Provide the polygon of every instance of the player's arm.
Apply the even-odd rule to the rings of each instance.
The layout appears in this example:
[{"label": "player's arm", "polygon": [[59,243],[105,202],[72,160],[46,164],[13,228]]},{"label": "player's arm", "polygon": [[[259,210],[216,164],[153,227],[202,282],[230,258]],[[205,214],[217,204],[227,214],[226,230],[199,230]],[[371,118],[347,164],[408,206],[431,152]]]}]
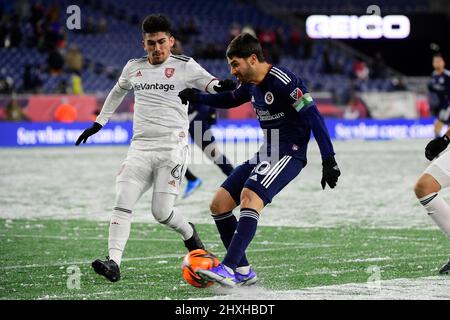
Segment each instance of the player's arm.
[{"label": "player's arm", "polygon": [[309,106],[307,106],[304,110],[300,110],[298,114],[301,117],[307,119],[311,127],[314,137],[316,140],[320,150],[322,161],[325,161],[331,157],[333,157],[335,154],[332,143],[330,138],[329,133],[324,120],[322,116],[318,110],[316,105],[314,103]]},{"label": "player's arm", "polygon": [[231,91],[236,89],[236,83],[230,79],[220,80],[213,76],[200,65],[193,59],[189,58],[185,65],[185,70],[184,70],[186,85],[187,88],[193,88],[209,93],[219,93],[227,91]]},{"label": "player's arm", "polygon": [[322,116],[314,103],[299,112],[299,116],[304,117],[308,120],[315,138],[320,150],[322,159],[322,176],[321,183],[322,189],[325,189],[326,184],[328,184],[330,188],[334,188],[336,185],[339,177],[341,173],[334,156],[335,154],[328,130]]},{"label": "player's arm", "polygon": [[301,80],[296,78],[292,75],[292,80],[288,83],[279,83],[279,89],[282,96],[297,112],[298,117],[302,119],[306,119],[310,126],[320,150],[322,159],[322,166],[323,166],[321,183],[323,190],[327,183],[332,189],[336,186],[338,178],[340,175],[340,170],[337,164],[334,156],[335,154],[328,130],[324,120],[317,108],[310,94]]},{"label": "player's arm", "polygon": [[183,104],[192,103],[199,103],[208,105],[215,108],[227,109],[237,107],[241,105],[246,102],[250,101],[249,85],[240,85],[236,90],[230,91],[214,94],[207,94],[201,93],[196,90],[188,88],[181,91],[178,95],[182,101]]},{"label": "player's arm", "polygon": [[124,98],[128,91],[132,89],[132,86],[127,76],[129,62],[125,67],[118,81],[113,88],[109,93],[104,103],[100,113],[91,127],[87,128],[78,138],[75,145],[79,145],[81,142],[86,143],[87,139],[91,136],[95,134],[103,128],[109,120]]}]

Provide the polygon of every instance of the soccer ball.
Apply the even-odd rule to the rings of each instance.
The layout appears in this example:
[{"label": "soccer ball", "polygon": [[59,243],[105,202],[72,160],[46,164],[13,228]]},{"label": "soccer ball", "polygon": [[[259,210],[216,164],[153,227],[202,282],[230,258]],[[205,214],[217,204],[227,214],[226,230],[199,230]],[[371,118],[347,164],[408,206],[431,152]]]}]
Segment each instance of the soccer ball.
[{"label": "soccer ball", "polygon": [[205,288],[210,286],[215,282],[204,280],[195,272],[199,269],[208,269],[216,266],[220,263],[216,256],[202,249],[197,249],[188,253],[184,258],[182,265],[182,274],[185,281],[195,287],[201,288]]}]

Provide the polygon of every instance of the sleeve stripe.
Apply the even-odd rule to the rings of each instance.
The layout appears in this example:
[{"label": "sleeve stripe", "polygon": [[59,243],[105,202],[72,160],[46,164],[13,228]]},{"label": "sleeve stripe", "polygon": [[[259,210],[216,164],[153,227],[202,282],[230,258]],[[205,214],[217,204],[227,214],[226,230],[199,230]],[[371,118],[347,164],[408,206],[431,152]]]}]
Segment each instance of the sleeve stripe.
[{"label": "sleeve stripe", "polygon": [[286,85],[290,82],[289,81],[282,77],[278,74],[272,71],[269,72],[269,73],[276,77]]},{"label": "sleeve stripe", "polygon": [[190,59],[190,57],[184,56],[175,55],[171,55],[171,57],[172,57],[179,60],[186,62],[188,62]]},{"label": "sleeve stripe", "polygon": [[278,73],[282,76],[286,78],[287,80],[291,81],[290,77],[284,72],[279,69],[275,67],[272,67],[272,70]]}]

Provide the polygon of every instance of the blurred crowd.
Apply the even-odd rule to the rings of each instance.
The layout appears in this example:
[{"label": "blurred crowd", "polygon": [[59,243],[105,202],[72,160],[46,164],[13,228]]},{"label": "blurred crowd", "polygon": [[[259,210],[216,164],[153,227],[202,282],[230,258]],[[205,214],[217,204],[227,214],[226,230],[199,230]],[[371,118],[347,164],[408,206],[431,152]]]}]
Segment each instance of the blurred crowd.
[{"label": "blurred crowd", "polygon": [[[66,30],[61,14],[61,9],[56,1],[47,7],[39,1],[33,4],[25,0],[17,1],[6,1],[0,3],[0,49],[29,48],[36,49],[47,57],[42,65],[30,64],[24,65],[22,69],[22,84],[19,88],[10,77],[0,70],[0,94],[8,94],[13,91],[21,93],[41,93],[45,74],[55,77],[67,74],[67,78],[62,77],[56,88],[55,93],[83,94],[81,72],[87,67],[82,53],[76,44],[68,44]],[[87,17],[80,32],[88,34],[108,32],[108,25],[105,19],[95,21],[93,17]]]},{"label": "blurred crowd", "polygon": [[[19,48],[34,48],[47,57],[42,65],[34,63],[25,65],[21,68],[22,80],[20,87],[14,83],[13,79],[0,68],[0,94],[23,93],[42,93],[44,82],[52,77],[59,80],[52,93],[71,94],[84,94],[82,71],[89,67],[97,74],[102,73],[115,80],[121,70],[111,69],[99,62],[93,62],[85,58],[79,47],[75,44],[67,43],[67,33],[61,14],[65,14],[56,1],[46,7],[41,1],[31,2],[24,0],[0,2],[0,49]],[[287,30],[281,27],[275,29],[254,27],[233,22],[229,26],[227,39],[210,42],[201,36],[201,29],[196,17],[187,17],[183,21],[179,22],[174,31],[179,52],[183,53],[182,46],[188,46],[194,50],[189,53],[197,59],[224,59],[227,44],[237,35],[243,32],[252,33],[261,43],[266,57],[272,64],[279,64],[282,58],[288,57],[299,61],[300,64],[313,59],[318,66],[318,74],[331,75],[339,75],[351,80],[351,86],[343,90],[332,90],[335,104],[360,106],[361,102],[356,97],[358,92],[367,90],[369,81],[374,80],[385,80],[390,83],[382,89],[386,91],[408,90],[402,78],[392,73],[385,63],[381,54],[377,53],[373,59],[361,59],[351,54],[340,52],[338,47],[329,42],[325,42],[325,47],[318,56],[315,50],[315,41],[311,40],[301,28],[291,27]],[[106,16],[111,16],[139,27],[141,22],[137,15],[126,11],[120,6],[116,5],[107,6],[105,2],[87,0],[83,2]],[[81,34],[99,34],[108,32],[109,27],[106,18],[95,19],[88,15],[82,22]],[[324,87],[320,81],[309,83],[306,75],[307,83],[311,91],[331,90]]]}]

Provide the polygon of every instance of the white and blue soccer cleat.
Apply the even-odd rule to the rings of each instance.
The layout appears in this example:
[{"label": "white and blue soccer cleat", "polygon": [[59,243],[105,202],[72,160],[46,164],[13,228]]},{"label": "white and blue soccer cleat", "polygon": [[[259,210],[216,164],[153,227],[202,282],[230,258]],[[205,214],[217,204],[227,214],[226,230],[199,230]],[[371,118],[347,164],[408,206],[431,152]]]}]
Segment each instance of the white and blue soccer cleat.
[{"label": "white and blue soccer cleat", "polygon": [[196,179],[191,181],[187,181],[187,185],[184,192],[183,198],[187,198],[190,195],[197,189],[201,186],[202,182],[203,181],[199,178]]},{"label": "white and blue soccer cleat", "polygon": [[229,287],[235,287],[236,285],[236,279],[234,273],[230,273],[225,267],[226,266],[221,263],[215,267],[213,267],[209,269],[199,269],[196,271],[199,276],[204,279],[209,281],[213,281],[218,283],[221,285]]},{"label": "white and blue soccer cleat", "polygon": [[254,285],[257,281],[257,276],[255,272],[251,267],[249,271],[247,274],[242,274],[236,271],[235,272],[236,284],[239,286],[249,286]]}]

